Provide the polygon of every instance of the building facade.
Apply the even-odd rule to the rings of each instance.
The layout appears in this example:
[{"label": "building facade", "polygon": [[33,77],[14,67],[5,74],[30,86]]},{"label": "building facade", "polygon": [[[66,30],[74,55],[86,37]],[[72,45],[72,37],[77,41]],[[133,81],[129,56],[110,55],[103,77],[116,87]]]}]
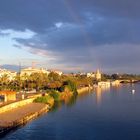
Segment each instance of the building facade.
[{"label": "building facade", "polygon": [[29,68],[22,69],[20,73],[20,75],[21,77],[25,75],[29,76],[34,73],[43,73],[48,75],[50,72],[45,69],[41,68],[40,69],[34,68],[29,67]]},{"label": "building facade", "polygon": [[2,77],[8,78],[6,79],[10,81],[14,80],[17,74],[17,72],[12,71],[5,69],[0,69],[0,78],[4,78]]},{"label": "building facade", "polygon": [[101,71],[100,73],[99,69],[94,73],[95,72],[87,73],[87,77],[95,78],[97,80],[101,80],[102,76],[101,78]]}]

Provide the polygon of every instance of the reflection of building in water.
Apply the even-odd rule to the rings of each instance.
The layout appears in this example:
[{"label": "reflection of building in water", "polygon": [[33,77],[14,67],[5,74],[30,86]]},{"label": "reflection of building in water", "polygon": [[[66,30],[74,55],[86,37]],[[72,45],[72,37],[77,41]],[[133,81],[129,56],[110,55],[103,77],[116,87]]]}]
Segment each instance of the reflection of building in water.
[{"label": "reflection of building in water", "polygon": [[98,105],[101,101],[102,95],[102,91],[101,87],[98,87],[95,89],[96,93],[96,101]]},{"label": "reflection of building in water", "polygon": [[96,98],[97,105],[98,103],[99,105],[102,101],[102,95],[105,91],[109,91],[110,89],[110,87],[105,87],[107,86],[103,87],[98,86],[98,87],[95,88]]}]

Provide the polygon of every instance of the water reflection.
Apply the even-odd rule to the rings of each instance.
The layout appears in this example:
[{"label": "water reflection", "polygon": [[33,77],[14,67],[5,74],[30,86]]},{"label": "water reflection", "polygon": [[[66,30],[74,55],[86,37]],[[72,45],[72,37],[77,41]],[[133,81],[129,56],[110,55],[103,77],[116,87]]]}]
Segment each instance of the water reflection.
[{"label": "water reflection", "polygon": [[77,95],[73,95],[73,96],[65,98],[63,101],[56,101],[54,104],[54,105],[50,111],[52,112],[59,111],[57,110],[61,109],[62,106],[65,105],[68,107],[71,107],[76,103]]},{"label": "water reflection", "polygon": [[71,97],[66,104],[69,108],[70,107],[74,105],[76,103],[77,95],[75,95]]},{"label": "water reflection", "polygon": [[[100,140],[140,140],[140,132],[139,134],[140,126],[140,108],[139,110],[140,102],[140,85],[138,84],[132,85],[128,84],[124,84],[116,88],[115,86],[108,88],[97,88],[92,92],[88,93],[84,93],[75,98],[70,98],[65,101],[61,102],[56,102],[52,111],[57,111],[55,112],[51,112],[35,120],[24,127],[4,137],[4,140],[18,139],[23,140],[27,139],[32,140],[44,139],[51,140],[95,140],[93,139]],[[136,94],[131,94],[131,90],[134,88],[136,90]],[[99,106],[100,103],[100,108]]]},{"label": "water reflection", "polygon": [[108,92],[110,91],[110,87],[96,87],[95,90],[96,97],[96,101],[97,105],[100,105],[102,101],[102,95],[105,91]]},{"label": "water reflection", "polygon": [[102,93],[102,91],[101,87],[97,87],[95,90],[96,96],[96,103],[99,104],[101,103]]},{"label": "water reflection", "polygon": [[54,103],[54,104],[50,111],[51,112],[55,112],[59,110],[59,108],[60,110],[63,105],[64,103],[65,102],[57,101],[55,102]]},{"label": "water reflection", "polygon": [[94,90],[89,90],[84,92],[83,92],[78,95],[79,100],[80,99],[85,99],[83,98],[87,97],[88,94],[94,93]]}]

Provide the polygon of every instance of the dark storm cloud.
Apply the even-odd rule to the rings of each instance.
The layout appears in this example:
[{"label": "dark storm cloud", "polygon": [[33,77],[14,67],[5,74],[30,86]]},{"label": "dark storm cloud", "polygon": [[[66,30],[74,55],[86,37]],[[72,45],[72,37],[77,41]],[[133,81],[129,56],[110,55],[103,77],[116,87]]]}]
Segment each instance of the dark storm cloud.
[{"label": "dark storm cloud", "polygon": [[109,17],[109,16],[114,18],[114,16],[116,17],[135,18],[139,18],[140,16],[140,8],[139,10],[140,1],[138,0],[88,0],[90,1],[84,0],[77,0],[75,3],[75,0],[66,0],[68,1],[70,5],[74,6],[76,10],[77,8],[79,9],[92,11],[98,13],[98,15],[106,16]]},{"label": "dark storm cloud", "polygon": [[[129,66],[138,66],[138,61],[136,61],[140,59],[139,53],[140,35],[140,11],[139,4],[140,6],[140,1],[136,0],[80,0],[29,0],[13,0],[9,2],[9,0],[0,0],[0,29],[7,29],[22,30],[29,29],[37,34],[30,39],[14,38],[18,43],[17,47],[28,47],[32,49],[31,53],[32,52],[38,54],[34,49],[38,51],[41,50],[42,54],[48,54],[45,52],[52,52],[58,60],[55,62],[65,64],[65,63],[82,66],[85,65],[96,67],[100,66],[111,68],[117,67],[121,67],[127,70]],[[132,48],[135,48],[133,54],[133,59],[130,59],[131,57]]]},{"label": "dark storm cloud", "polygon": [[54,0],[29,0],[31,1],[25,0],[14,0],[10,2],[8,1],[10,0],[1,0],[0,3],[0,19],[1,27],[4,28],[9,28],[21,30],[28,28],[32,30],[37,32],[44,31],[49,28],[55,25],[53,24],[57,22],[60,21],[58,20],[71,22],[72,20],[71,16],[70,16],[68,11],[64,4],[63,0],[58,0],[60,1]]},{"label": "dark storm cloud", "polygon": [[28,28],[33,30],[36,31],[41,31],[53,26],[55,22],[60,22],[58,21],[65,22],[78,22],[79,19],[79,21],[84,23],[84,18],[86,18],[82,15],[86,12],[91,12],[91,13],[96,15],[96,14],[103,17],[110,17],[114,18],[116,17],[121,18],[119,17],[128,18],[138,18],[139,20],[140,14],[140,8],[139,10],[140,1],[136,0],[97,0],[75,0],[43,0],[13,0],[9,2],[9,0],[1,0],[0,3],[0,19],[1,27],[9,28],[22,29]]}]

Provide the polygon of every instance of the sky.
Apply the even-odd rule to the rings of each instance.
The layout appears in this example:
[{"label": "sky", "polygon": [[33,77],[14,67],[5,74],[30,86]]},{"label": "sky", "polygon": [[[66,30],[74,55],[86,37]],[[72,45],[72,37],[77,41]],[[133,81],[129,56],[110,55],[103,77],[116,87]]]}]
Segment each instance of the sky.
[{"label": "sky", "polygon": [[57,69],[70,72],[77,71],[94,71],[99,68],[103,73],[135,73],[140,74],[140,62],[139,64],[140,56],[140,7],[139,9],[140,1],[138,0],[9,0],[0,0],[0,65],[5,68],[16,69],[20,63],[24,67],[31,66],[33,61],[36,65],[36,67],[44,67],[50,69]]}]

